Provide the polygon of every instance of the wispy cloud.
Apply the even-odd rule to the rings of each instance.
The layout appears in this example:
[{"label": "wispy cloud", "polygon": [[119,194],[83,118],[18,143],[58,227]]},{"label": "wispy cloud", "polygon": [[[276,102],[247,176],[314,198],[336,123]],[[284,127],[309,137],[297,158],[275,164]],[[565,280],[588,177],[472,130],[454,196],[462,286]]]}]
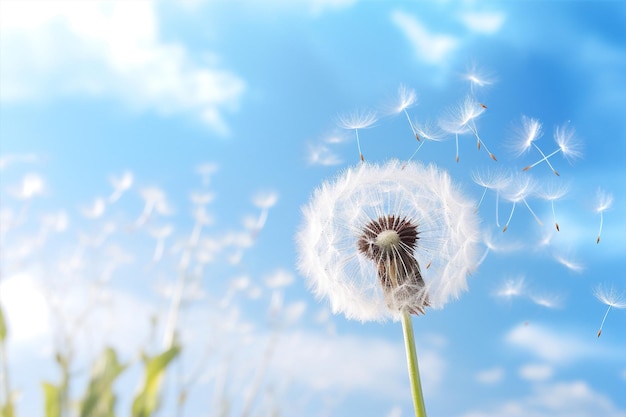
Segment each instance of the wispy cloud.
[{"label": "wispy cloud", "polygon": [[414,16],[405,12],[396,10],[391,13],[391,20],[402,32],[411,43],[418,58],[429,64],[441,64],[445,62],[453,51],[458,47],[459,41],[455,36],[444,34],[436,34],[431,32]]},{"label": "wispy cloud", "polygon": [[516,348],[529,354],[534,358],[545,361],[551,364],[563,364],[587,358],[595,358],[603,356],[608,357],[611,353],[609,349],[594,343],[592,338],[585,339],[577,335],[571,334],[555,328],[550,328],[539,325],[527,325],[521,324],[509,331],[505,338],[506,343]]},{"label": "wispy cloud", "polygon": [[159,21],[154,1],[123,3],[112,2],[32,1],[27,3],[11,2],[3,4],[0,43],[3,52],[1,100],[7,102],[28,101],[68,94],[115,98],[129,106],[155,110],[160,113],[190,113],[219,133],[228,134],[228,127],[224,117],[224,112],[235,110],[245,89],[245,83],[240,77],[214,63],[196,61],[189,50],[181,43],[164,43],[159,37]]},{"label": "wispy cloud", "polygon": [[500,12],[466,12],[459,17],[468,29],[474,32],[486,34],[493,34],[499,31],[505,20],[505,15]]},{"label": "wispy cloud", "polygon": [[533,392],[526,397],[504,401],[491,407],[486,411],[471,411],[462,415],[462,417],[584,417],[592,416],[615,417],[626,417],[626,411],[618,409],[611,400],[601,393],[593,390],[585,381],[571,381],[551,384],[538,384],[533,387]]}]

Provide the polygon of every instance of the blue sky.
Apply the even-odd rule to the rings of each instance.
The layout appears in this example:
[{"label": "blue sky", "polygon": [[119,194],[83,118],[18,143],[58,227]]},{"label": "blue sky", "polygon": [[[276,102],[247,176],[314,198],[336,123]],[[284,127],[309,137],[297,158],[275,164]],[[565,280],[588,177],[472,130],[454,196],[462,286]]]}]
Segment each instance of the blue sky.
[{"label": "blue sky", "polygon": [[[622,187],[626,174],[626,31],[624,2],[383,2],[348,0],[245,2],[194,0],[175,2],[25,2],[2,0],[0,7],[0,138],[1,252],[0,298],[10,325],[9,355],[12,387],[20,392],[19,415],[42,415],[40,381],[60,378],[52,360],[55,350],[74,349],[78,398],[90,363],[107,344],[133,365],[118,381],[120,415],[125,415],[140,376],[139,352],[161,350],[177,288],[182,289],[177,326],[185,351],[165,386],[164,415],[171,415],[179,387],[191,386],[186,416],[212,416],[226,400],[238,416],[249,402],[258,416],[277,408],[284,415],[410,416],[412,412],[400,323],[359,323],[331,315],[325,300],[315,300],[297,272],[295,234],[301,223],[301,209],[318,185],[360,161],[354,133],[339,126],[340,118],[353,112],[376,112],[376,124],[358,132],[365,160],[408,159],[418,146],[404,114],[394,112],[401,84],[416,91],[418,102],[407,110],[413,121],[437,127],[469,96],[488,108],[474,121],[484,143],[499,159],[494,163],[467,133],[459,138],[459,163],[455,162],[455,136],[447,133],[441,142],[427,141],[413,159],[441,166],[477,202],[483,191],[471,175],[499,172],[536,183],[539,192],[550,184],[569,187],[566,195],[554,202],[560,231],[555,230],[550,203],[536,192],[524,196],[543,225],[519,201],[507,231],[501,232],[513,203],[489,190],[478,211],[488,254],[460,299],[413,321],[428,414],[463,417],[626,416],[626,310],[611,309],[600,338],[595,337],[606,308],[593,294],[600,285],[626,297],[626,198]],[[552,137],[557,127],[573,128],[583,156],[569,162],[560,152],[550,159],[558,177],[542,162],[525,173],[520,170],[541,158],[535,147],[518,156],[512,149],[521,142],[522,115],[541,122],[544,134],[534,142],[546,154],[559,148]],[[604,212],[601,241],[598,245],[600,192],[613,199]],[[489,85],[472,85],[467,75],[477,75]],[[261,388],[252,400],[248,399],[258,379]]]}]

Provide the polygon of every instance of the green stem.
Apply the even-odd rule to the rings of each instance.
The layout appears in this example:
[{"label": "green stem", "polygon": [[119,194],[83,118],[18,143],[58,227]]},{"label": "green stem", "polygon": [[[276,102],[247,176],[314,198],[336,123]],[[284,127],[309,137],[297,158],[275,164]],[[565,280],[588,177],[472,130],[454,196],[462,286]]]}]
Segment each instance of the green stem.
[{"label": "green stem", "polygon": [[406,350],[409,376],[416,417],[426,417],[426,413],[422,391],[415,345],[415,341],[410,313],[405,306],[402,310],[402,324]]}]

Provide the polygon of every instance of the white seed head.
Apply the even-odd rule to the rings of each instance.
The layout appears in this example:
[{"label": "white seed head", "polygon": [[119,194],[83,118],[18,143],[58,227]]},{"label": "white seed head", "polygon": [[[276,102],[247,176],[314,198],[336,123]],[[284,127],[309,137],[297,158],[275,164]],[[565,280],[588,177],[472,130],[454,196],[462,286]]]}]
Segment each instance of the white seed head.
[{"label": "white seed head", "polygon": [[[416,314],[424,312],[424,307],[441,308],[449,299],[458,297],[467,287],[466,276],[478,265],[479,257],[477,248],[480,240],[477,217],[474,211],[475,203],[465,198],[446,172],[432,165],[426,166],[412,162],[391,161],[381,165],[366,162],[346,170],[333,180],[325,182],[315,191],[309,204],[303,208],[304,222],[297,235],[299,257],[298,268],[316,294],[329,299],[333,312],[345,314],[348,318],[362,320],[400,319],[400,307],[407,306]],[[397,290],[402,294],[397,297],[388,294]]]}]

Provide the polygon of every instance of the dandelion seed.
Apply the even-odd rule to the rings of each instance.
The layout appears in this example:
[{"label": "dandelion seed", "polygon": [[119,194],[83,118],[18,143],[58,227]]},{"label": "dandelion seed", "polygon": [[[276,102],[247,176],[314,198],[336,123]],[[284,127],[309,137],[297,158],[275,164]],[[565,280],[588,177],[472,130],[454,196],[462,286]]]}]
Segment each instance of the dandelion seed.
[{"label": "dandelion seed", "polygon": [[497,297],[504,298],[510,300],[511,298],[523,295],[525,292],[524,276],[520,276],[518,277],[509,279],[504,282],[501,287],[497,289],[493,294]]},{"label": "dandelion seed", "polygon": [[600,337],[606,319],[611,308],[622,309],[626,308],[626,298],[623,293],[617,293],[613,287],[608,288],[600,285],[594,289],[594,295],[599,301],[608,306],[608,307],[601,323],[599,329],[597,333],[597,337]]},{"label": "dandelion seed", "polygon": [[[425,124],[415,122],[411,124],[416,136],[420,142],[420,144],[410,157],[408,158],[407,162],[411,161],[417,153],[427,141],[440,141],[444,139],[444,134],[439,130],[434,125],[429,123]],[[425,139],[422,142],[419,138]]]},{"label": "dandelion seed", "polygon": [[494,83],[494,79],[487,72],[479,70],[476,65],[472,65],[463,76],[465,80],[469,81],[472,94],[475,92],[475,88],[488,86]]},{"label": "dandelion seed", "polygon": [[523,177],[517,176],[511,186],[503,192],[504,198],[513,203],[509,217],[503,229],[503,233],[507,230],[513,215],[517,203],[523,202],[531,214],[539,225],[543,225],[541,221],[529,205],[526,199],[534,190],[535,184],[531,181],[530,177],[524,176]]},{"label": "dandelion seed", "polygon": [[358,130],[371,127],[377,120],[377,116],[375,112],[371,111],[362,111],[360,112],[354,112],[350,114],[339,117],[339,123],[342,128],[349,130],[354,130],[355,132],[357,142],[357,146],[361,162],[364,162],[364,157],[361,148]]},{"label": "dandelion seed", "polygon": [[576,136],[574,128],[570,128],[568,124],[564,124],[555,128],[554,139],[558,146],[556,150],[547,155],[533,143],[533,144],[540,153],[542,158],[522,170],[526,171],[545,161],[556,176],[561,176],[560,175],[551,164],[549,160],[560,151],[567,160],[571,162],[575,159],[582,157],[582,145],[580,141]]},{"label": "dandelion seed", "polygon": [[456,155],[457,163],[459,159],[458,144],[458,135],[471,133],[477,140],[477,145],[480,150],[481,145],[494,161],[497,161],[495,154],[491,153],[479,135],[475,120],[484,112],[486,108],[482,106],[471,96],[467,96],[463,103],[448,112],[447,116],[440,120],[440,127],[445,131],[449,133],[455,134],[457,154]]},{"label": "dandelion seed", "polygon": [[542,137],[543,133],[542,128],[542,124],[536,119],[525,116],[522,116],[522,124],[521,128],[518,128],[514,139],[519,143],[514,143],[512,147],[517,154],[519,156],[528,151],[532,146],[541,154],[542,158],[541,160],[522,169],[522,171],[527,171],[541,162],[545,161],[556,175],[559,175],[549,162],[549,160],[541,149],[535,142],[537,140]]},{"label": "dandelion seed", "polygon": [[600,223],[598,235],[596,241],[597,245],[599,243],[603,226],[603,212],[607,210],[611,207],[613,200],[613,194],[607,193],[603,190],[599,189],[597,192],[597,198],[598,202],[596,206],[595,211],[600,214]]},{"label": "dandelion seed", "polygon": [[500,228],[499,219],[499,198],[500,192],[508,186],[511,180],[511,176],[500,170],[488,170],[482,173],[477,171],[472,172],[472,177],[473,181],[484,188],[482,195],[476,208],[476,212],[481,204],[486,194],[487,190],[491,189],[496,192],[496,202],[495,209],[496,225]]},{"label": "dandelion seed", "polygon": [[404,308],[415,314],[423,313],[426,306],[439,308],[466,288],[466,276],[477,264],[476,245],[479,239],[477,222],[472,203],[464,198],[450,181],[448,174],[431,165],[427,167],[414,162],[403,165],[396,160],[383,165],[365,164],[347,170],[334,181],[324,183],[315,193],[309,205],[304,208],[305,224],[298,234],[299,258],[298,266],[317,295],[329,299],[334,313],[340,312],[351,318],[362,320],[379,320],[388,317],[399,319]]},{"label": "dandelion seed", "polygon": [[397,113],[403,112],[405,115],[409,124],[413,134],[418,141],[420,141],[420,138],[415,128],[407,111],[407,108],[414,106],[417,102],[417,96],[414,90],[402,84],[401,84],[398,90],[399,99],[399,103],[394,110]]},{"label": "dandelion seed", "polygon": [[556,230],[560,232],[560,227],[556,217],[555,211],[554,202],[562,198],[566,195],[569,190],[569,185],[561,183],[557,183],[553,181],[547,184],[546,188],[542,191],[539,192],[539,196],[544,199],[550,201],[553,218],[555,225]]}]

